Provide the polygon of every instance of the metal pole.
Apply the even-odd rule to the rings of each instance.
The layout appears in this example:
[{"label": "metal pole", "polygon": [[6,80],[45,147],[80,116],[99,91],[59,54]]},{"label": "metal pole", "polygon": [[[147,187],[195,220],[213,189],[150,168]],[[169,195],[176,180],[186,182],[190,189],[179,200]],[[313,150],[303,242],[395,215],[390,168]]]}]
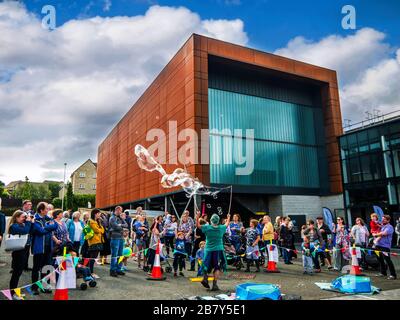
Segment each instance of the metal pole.
[{"label": "metal pole", "polygon": [[67,163],[64,163],[64,174],[63,185],[62,200],[62,209],[64,212],[64,203],[65,189],[65,185],[66,173],[66,169]]}]

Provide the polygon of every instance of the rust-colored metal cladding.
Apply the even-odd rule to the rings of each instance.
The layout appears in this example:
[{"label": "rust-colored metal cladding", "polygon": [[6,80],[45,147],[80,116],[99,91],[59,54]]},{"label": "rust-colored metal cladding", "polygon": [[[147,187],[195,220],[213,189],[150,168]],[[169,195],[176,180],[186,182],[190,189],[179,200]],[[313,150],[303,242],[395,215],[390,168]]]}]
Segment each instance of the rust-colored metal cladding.
[{"label": "rust-colored metal cladding", "polygon": [[[180,49],[148,88],[100,145],[98,151],[97,185],[96,206],[102,208],[163,194],[174,190],[162,188],[158,172],[144,172],[137,164],[133,149],[137,143],[147,147],[154,142],[146,142],[146,134],[150,129],[159,128],[169,134],[168,121],[176,121],[178,131],[184,128],[194,129],[200,137],[200,129],[208,129],[208,68],[210,56],[219,57],[267,69],[285,77],[299,81],[311,81],[318,82],[321,88],[321,97],[323,109],[330,189],[331,193],[337,194],[342,192],[342,187],[337,137],[342,134],[342,124],[336,72],[331,70],[237,45],[193,34]],[[210,184],[210,170],[208,164],[187,165],[188,172],[205,184]],[[177,148],[170,144],[167,137],[167,163],[163,168],[169,173],[183,165],[169,163],[168,158],[177,156],[179,147],[186,143],[181,141],[177,141]],[[199,155],[202,148],[209,148],[198,143]],[[172,134],[171,138],[176,140],[177,134]]]}]

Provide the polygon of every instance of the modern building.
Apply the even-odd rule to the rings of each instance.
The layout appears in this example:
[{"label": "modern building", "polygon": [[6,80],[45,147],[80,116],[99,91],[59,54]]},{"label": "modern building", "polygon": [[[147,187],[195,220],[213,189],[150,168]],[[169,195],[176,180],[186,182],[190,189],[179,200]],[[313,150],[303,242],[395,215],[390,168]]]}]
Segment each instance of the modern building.
[{"label": "modern building", "polygon": [[[191,128],[200,136],[206,128],[211,132],[195,146],[199,155],[203,152],[210,154],[198,164],[186,164],[187,171],[205,184],[216,187],[233,186],[232,203],[229,192],[220,193],[216,198],[204,196],[196,202],[202,201],[208,211],[218,210],[236,212],[246,216],[266,212],[276,215],[296,215],[299,224],[307,218],[320,215],[324,206],[333,210],[343,210],[343,204],[338,137],[343,133],[336,71],[331,70],[268,53],[194,34],[186,42],[148,88],[100,145],[98,151],[98,170],[96,206],[107,209],[120,203],[129,208],[140,204],[150,209],[173,209],[166,196],[173,201],[178,212],[185,207],[188,200],[181,189],[164,189],[160,184],[160,174],[153,172],[147,172],[139,168],[133,151],[136,143],[147,147],[155,142],[145,140],[150,129],[159,128],[165,131],[169,136],[159,140],[159,144],[167,142],[167,152],[159,156],[160,163],[168,162],[164,167],[168,173],[184,165],[171,162],[179,153],[186,141],[173,142],[180,136],[181,129]],[[242,166],[222,159],[237,159],[241,150],[244,155],[247,146],[254,145],[254,170],[249,175],[237,175],[236,170]],[[234,129],[244,133],[253,128],[254,138],[244,139]]]},{"label": "modern building", "polygon": [[[77,195],[82,194],[96,194],[97,170],[97,164],[90,159],[88,159],[73,172],[70,177],[72,185],[73,193]],[[59,193],[62,194],[62,189]]]},{"label": "modern building", "polygon": [[400,215],[400,112],[393,112],[387,115],[356,124],[348,130],[339,138],[343,178],[344,200],[348,220],[354,223],[356,217],[361,217],[368,222],[370,214],[374,211],[373,206],[379,206],[385,213],[389,214],[396,220]]}]

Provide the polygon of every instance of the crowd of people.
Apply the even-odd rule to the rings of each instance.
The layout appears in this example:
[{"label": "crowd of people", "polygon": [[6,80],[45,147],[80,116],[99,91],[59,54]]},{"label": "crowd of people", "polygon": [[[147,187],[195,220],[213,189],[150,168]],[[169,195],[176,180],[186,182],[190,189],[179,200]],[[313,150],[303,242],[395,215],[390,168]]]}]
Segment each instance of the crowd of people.
[{"label": "crowd of people", "polygon": [[[139,206],[130,217],[131,209],[124,212],[122,206],[117,206],[113,212],[105,213],[96,208],[86,213],[63,211],[41,201],[33,212],[31,200],[25,200],[21,209],[16,211],[9,220],[6,234],[15,235],[27,235],[24,249],[12,251],[12,258],[10,288],[16,289],[21,275],[24,271],[32,272],[32,294],[37,295],[40,291],[36,283],[45,276],[42,272],[44,266],[57,264],[56,257],[69,252],[88,261],[87,271],[94,280],[100,278],[95,272],[95,261],[110,265],[110,277],[124,276],[128,269],[127,258],[120,260],[126,247],[131,249],[138,268],[150,273],[155,260],[157,246],[160,242],[165,247],[162,259],[173,261],[172,268],[175,277],[184,276],[183,272],[188,262],[190,271],[197,271],[199,276],[204,275],[201,285],[214,291],[219,290],[217,283],[221,271],[225,271],[227,266],[226,248],[230,246],[237,256],[244,256],[247,272],[255,265],[255,272],[259,272],[261,264],[268,259],[267,245],[275,244],[285,264],[292,264],[292,260],[301,252],[305,274],[321,273],[321,267],[340,271],[351,259],[350,247],[370,248],[383,254],[377,254],[380,266],[380,275],[396,280],[396,273],[391,257],[390,252],[394,230],[390,223],[390,216],[386,215],[379,222],[377,214],[372,214],[369,229],[361,218],[357,218],[354,226],[350,230],[342,217],[338,217],[336,222],[329,226],[324,222],[323,217],[317,217],[316,221],[308,220],[306,225],[301,227],[301,250],[296,250],[295,241],[294,225],[289,217],[276,217],[274,224],[268,214],[259,220],[251,219],[247,229],[237,213],[220,221],[220,216],[214,213],[209,220],[207,213],[201,214],[197,210],[194,220],[186,209],[179,217],[166,211],[153,219],[151,225],[145,211]],[[366,254],[363,249],[360,261],[361,268],[367,268]],[[213,272],[214,277],[211,289],[208,281],[208,275]],[[33,265],[29,268],[29,256],[33,254]],[[45,293],[51,293],[51,288],[40,288]],[[395,226],[398,234],[400,222]],[[14,299],[20,298],[12,291]]]}]

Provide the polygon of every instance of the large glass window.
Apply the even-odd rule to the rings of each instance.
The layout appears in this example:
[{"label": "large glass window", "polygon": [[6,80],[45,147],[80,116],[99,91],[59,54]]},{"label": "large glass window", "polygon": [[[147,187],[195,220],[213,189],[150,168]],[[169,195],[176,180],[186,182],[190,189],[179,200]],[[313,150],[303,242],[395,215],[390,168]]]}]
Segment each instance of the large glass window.
[{"label": "large glass window", "polygon": [[[285,187],[320,188],[320,180],[327,181],[327,175],[319,166],[319,159],[324,159],[325,146],[317,144],[321,137],[316,137],[315,125],[323,126],[322,122],[316,123],[315,119],[321,119],[322,110],[318,108],[259,97],[209,88],[209,117],[210,139],[210,178],[212,183],[250,185],[261,185]],[[249,175],[236,175],[236,169],[245,165],[236,165],[234,161],[227,163],[223,160],[229,159],[234,160],[237,152],[246,155],[246,141],[240,137],[235,130],[239,129],[244,136],[246,129],[254,129],[254,172]],[[326,180],[320,173],[326,175]]]},{"label": "large glass window", "polygon": [[361,181],[362,174],[358,157],[353,158],[349,159],[349,171],[348,171],[350,174],[350,182],[356,183],[357,182],[361,182],[362,180]]}]

